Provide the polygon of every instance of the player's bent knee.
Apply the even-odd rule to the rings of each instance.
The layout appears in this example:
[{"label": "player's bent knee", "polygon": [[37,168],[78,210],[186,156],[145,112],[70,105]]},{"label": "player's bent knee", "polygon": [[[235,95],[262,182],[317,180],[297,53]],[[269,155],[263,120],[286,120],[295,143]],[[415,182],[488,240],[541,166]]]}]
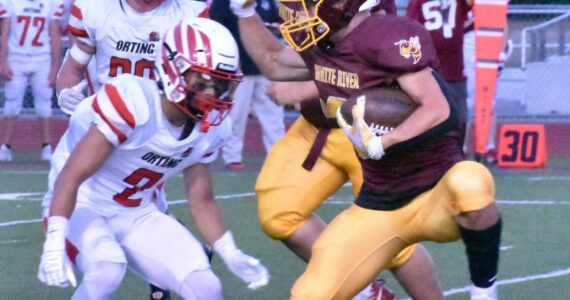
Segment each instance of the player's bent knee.
[{"label": "player's bent knee", "polygon": [[10,101],[6,100],[5,102],[4,109],[4,116],[8,117],[12,117],[17,116],[21,113],[22,108],[22,104],[18,101]]},{"label": "player's bent knee", "polygon": [[339,290],[339,285],[334,283],[330,281],[323,280],[319,280],[311,274],[307,274],[305,273],[294,285],[291,290],[291,300],[323,300],[336,299],[335,297]]},{"label": "player's bent knee", "polygon": [[35,109],[36,115],[42,118],[47,118],[51,116],[52,112],[51,103],[50,101],[46,102],[42,102],[38,101],[37,102],[35,105]]},{"label": "player's bent knee", "polygon": [[121,263],[105,261],[100,261],[88,265],[85,270],[81,284],[74,294],[72,299],[109,299],[117,289],[122,281],[125,275],[127,267],[126,263]]},{"label": "player's bent knee", "polygon": [[282,240],[286,239],[293,234],[306,219],[306,218],[297,213],[293,212],[288,212],[286,213],[282,213],[265,220],[264,221],[260,215],[260,222],[262,230],[270,237],[277,240]]},{"label": "player's bent knee", "polygon": [[200,300],[204,299],[213,300],[222,299],[222,286],[218,277],[213,273],[211,269],[201,270],[194,271],[188,275],[182,283],[177,291],[177,293],[185,299]]},{"label": "player's bent knee", "polygon": [[445,176],[448,181],[446,185],[451,195],[453,195],[459,207],[462,211],[466,211],[480,209],[487,206],[493,202],[494,193],[495,189],[493,177],[489,170],[479,163],[471,161],[463,161],[452,167]]}]

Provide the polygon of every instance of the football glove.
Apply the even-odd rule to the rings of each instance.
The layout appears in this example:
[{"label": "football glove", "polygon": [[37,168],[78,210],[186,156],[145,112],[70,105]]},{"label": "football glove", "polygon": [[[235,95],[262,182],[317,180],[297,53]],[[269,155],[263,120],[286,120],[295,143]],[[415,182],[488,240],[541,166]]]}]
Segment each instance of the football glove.
[{"label": "football glove", "polygon": [[66,218],[59,216],[53,216],[48,219],[48,227],[46,237],[46,241],[44,242],[42,255],[38,273],[38,279],[49,286],[66,287],[71,284],[75,288],[77,283],[72,266],[65,252],[65,238],[68,228],[68,221]]},{"label": "football glove", "polygon": [[58,104],[62,111],[70,116],[74,112],[77,106],[86,96],[87,80],[83,80],[75,86],[70,88],[65,88],[61,90],[58,96]]},{"label": "football glove", "polygon": [[214,251],[221,257],[228,268],[232,273],[244,281],[248,286],[248,288],[254,290],[262,287],[268,284],[270,277],[268,270],[263,266],[259,260],[244,253],[236,246],[231,232],[227,231],[220,239],[213,244]]},{"label": "football glove", "polygon": [[384,154],[384,150],[381,135],[390,130],[382,126],[369,127],[364,120],[365,97],[358,97],[356,104],[352,107],[353,125],[349,125],[342,116],[340,106],[337,110],[336,117],[338,125],[353,144],[359,156],[364,159],[370,159],[379,160]]},{"label": "football glove", "polygon": [[256,5],[257,5],[255,0],[230,0],[230,8],[235,15],[241,18],[246,18],[251,16],[256,12],[255,9]]}]

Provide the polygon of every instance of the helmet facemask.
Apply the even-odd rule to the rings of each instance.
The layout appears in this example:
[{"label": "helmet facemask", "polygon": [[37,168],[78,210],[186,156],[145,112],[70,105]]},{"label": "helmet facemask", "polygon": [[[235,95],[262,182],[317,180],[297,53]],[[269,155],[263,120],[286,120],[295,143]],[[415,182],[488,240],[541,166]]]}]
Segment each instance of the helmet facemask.
[{"label": "helmet facemask", "polygon": [[279,0],[281,5],[280,9],[280,13],[285,22],[279,27],[283,37],[295,51],[300,52],[319,43],[327,43],[331,35],[337,32],[348,24],[352,18],[359,10],[360,5],[367,1],[365,0]]},{"label": "helmet facemask", "polygon": [[182,77],[184,82],[181,85],[186,96],[180,101],[174,102],[175,106],[185,113],[193,120],[201,123],[201,131],[205,132],[211,126],[218,126],[229,113],[233,105],[233,100],[232,96],[237,86],[237,81],[229,79],[224,79],[200,72],[194,69],[189,69]]}]

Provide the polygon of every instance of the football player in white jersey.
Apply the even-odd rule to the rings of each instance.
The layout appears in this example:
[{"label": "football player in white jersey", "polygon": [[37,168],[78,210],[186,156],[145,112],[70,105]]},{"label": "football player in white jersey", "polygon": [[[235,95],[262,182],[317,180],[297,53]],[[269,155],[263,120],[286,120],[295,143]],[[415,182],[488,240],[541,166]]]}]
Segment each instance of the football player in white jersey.
[{"label": "football player in white jersey", "polygon": [[208,166],[230,134],[230,124],[223,121],[232,106],[231,95],[241,77],[237,46],[228,30],[216,22],[202,17],[183,21],[165,33],[155,63],[156,81],[126,74],[109,81],[98,93],[82,101],[71,118],[69,127],[55,150],[50,173],[50,188],[43,205],[49,205],[46,236],[38,276],[41,281],[51,286],[75,285],[75,278],[69,260],[74,261],[85,276],[71,299],[108,299],[118,287],[128,266],[137,275],[162,288],[174,291],[186,299],[222,299],[221,284],[212,271],[200,244],[178,221],[159,211],[152,200],[155,189],[176,173],[183,172],[191,212],[202,235],[231,271],[253,289],[266,285],[269,280],[268,270],[257,260],[237,248],[230,232],[226,230],[214,200]]},{"label": "football player in white jersey", "polygon": [[[57,81],[58,103],[61,109],[67,114],[71,114],[80,101],[95,91],[108,80],[120,74],[126,73],[151,79],[155,76],[152,70],[155,53],[161,34],[171,27],[183,18],[194,17],[207,13],[206,3],[190,0],[76,0],[71,9],[68,30],[76,40],[64,62]],[[159,291],[151,285],[151,292],[153,299],[168,299],[168,292]],[[159,191],[157,195],[157,203],[162,211],[168,211],[164,193]],[[161,293],[166,296],[160,298]],[[81,81],[84,76],[85,80]]]},{"label": "football player in white jersey", "polygon": [[152,71],[156,48],[161,35],[165,31],[183,18],[200,16],[207,13],[207,8],[204,2],[189,0],[104,0],[97,1],[86,0],[76,0],[72,7],[68,27],[69,32],[77,39],[69,52],[69,56],[65,59],[57,80],[58,103],[64,112],[71,114],[78,102],[85,98],[87,91],[84,84],[79,84],[90,61],[94,59],[94,64],[95,78],[90,78],[91,90],[96,90],[110,78],[125,73],[152,79],[154,75]]},{"label": "football player in white jersey", "polygon": [[10,146],[16,128],[18,116],[22,109],[26,86],[31,85],[33,94],[35,110],[40,119],[42,138],[42,160],[49,160],[51,156],[51,150],[50,123],[53,88],[61,60],[61,34],[58,22],[61,18],[63,13],[63,0],[3,0],[0,10],[1,35],[0,42],[0,74],[5,83],[5,102],[4,109],[5,123],[0,151],[0,161],[12,161]]}]

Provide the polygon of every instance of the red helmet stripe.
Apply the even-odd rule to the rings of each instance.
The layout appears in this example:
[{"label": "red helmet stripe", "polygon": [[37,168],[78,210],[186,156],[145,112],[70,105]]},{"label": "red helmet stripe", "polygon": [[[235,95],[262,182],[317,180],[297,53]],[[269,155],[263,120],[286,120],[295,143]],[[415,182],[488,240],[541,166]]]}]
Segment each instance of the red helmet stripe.
[{"label": "red helmet stripe", "polygon": [[210,40],[208,36],[202,32],[200,30],[200,35],[203,42],[204,49],[207,51],[205,51],[206,57],[206,66],[209,68],[214,68],[212,61],[212,54]]},{"label": "red helmet stripe", "polygon": [[106,93],[111,101],[115,109],[119,114],[123,120],[127,123],[130,128],[135,129],[135,121],[134,117],[129,110],[125,104],[116,87],[110,84],[105,84],[104,88]]},{"label": "red helmet stripe", "polygon": [[196,52],[196,38],[195,34],[194,29],[191,25],[186,27],[187,35],[187,44],[189,48],[187,54],[188,52],[191,56],[191,63],[193,63],[193,64],[197,61]]},{"label": "red helmet stripe", "polygon": [[184,53],[183,50],[182,35],[181,30],[182,32],[182,28],[181,24],[178,24],[175,28],[173,35],[174,40],[176,49],[176,51],[180,53]]},{"label": "red helmet stripe", "polygon": [[163,66],[164,64],[166,74],[169,76],[169,80],[172,82],[174,82],[176,78],[176,75],[172,67],[172,62],[167,59],[168,55],[166,48],[167,47],[163,47],[162,50],[163,62]]},{"label": "red helmet stripe", "polygon": [[92,106],[95,111],[109,127],[116,135],[118,139],[120,144],[122,144],[126,139],[126,135],[122,132],[113,124],[112,124],[104,114],[101,109],[98,103],[98,99],[96,95],[95,98],[92,104]]}]

